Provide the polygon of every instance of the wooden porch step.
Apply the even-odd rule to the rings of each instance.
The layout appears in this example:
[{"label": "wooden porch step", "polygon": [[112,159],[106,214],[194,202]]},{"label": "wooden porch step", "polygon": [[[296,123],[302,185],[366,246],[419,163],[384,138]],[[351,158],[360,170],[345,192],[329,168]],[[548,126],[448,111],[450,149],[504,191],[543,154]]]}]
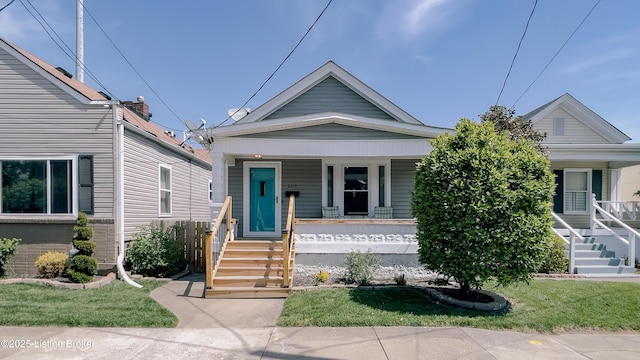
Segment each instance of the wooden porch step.
[{"label": "wooden porch step", "polygon": [[222,266],[216,271],[216,276],[282,276],[284,270],[283,266],[257,266],[253,267],[243,266]]},{"label": "wooden porch step", "polygon": [[205,289],[205,298],[229,298],[233,299],[246,298],[286,298],[290,293],[291,289],[287,288],[265,287],[258,288],[254,287],[217,287],[215,286],[211,289]]},{"label": "wooden porch step", "polygon": [[213,287],[260,287],[282,287],[284,280],[283,276],[216,276],[213,282]]},{"label": "wooden porch step", "polygon": [[227,257],[225,251],[225,256],[221,259],[220,264],[220,268],[227,267],[227,266],[234,267],[269,267],[282,266],[283,261],[282,257],[272,257],[266,258],[262,257]]},{"label": "wooden porch step", "polygon": [[246,248],[265,249],[282,250],[282,241],[272,240],[234,240],[227,243],[227,248]]},{"label": "wooden porch step", "polygon": [[231,248],[227,247],[225,251],[224,256],[228,258],[263,258],[282,257],[282,250],[276,251],[268,249],[244,248]]}]

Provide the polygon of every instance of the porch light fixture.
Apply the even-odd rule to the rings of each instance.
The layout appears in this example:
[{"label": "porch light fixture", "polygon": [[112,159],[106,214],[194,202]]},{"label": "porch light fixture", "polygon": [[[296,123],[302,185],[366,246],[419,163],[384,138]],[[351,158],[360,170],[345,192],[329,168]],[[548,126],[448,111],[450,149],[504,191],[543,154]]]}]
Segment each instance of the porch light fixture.
[{"label": "porch light fixture", "polygon": [[260,154],[255,154],[252,156],[256,159],[262,159],[262,155]]}]

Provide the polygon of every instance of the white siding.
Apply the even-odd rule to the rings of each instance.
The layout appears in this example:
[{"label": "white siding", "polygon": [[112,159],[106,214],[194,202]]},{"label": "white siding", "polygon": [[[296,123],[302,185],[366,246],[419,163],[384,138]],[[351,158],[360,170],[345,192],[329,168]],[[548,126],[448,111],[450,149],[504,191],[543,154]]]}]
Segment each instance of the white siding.
[{"label": "white siding", "polygon": [[[206,221],[210,220],[208,197],[208,183],[211,178],[211,168],[203,165],[197,161],[191,161],[162,146],[158,143],[127,129],[125,135],[124,189],[125,193],[125,238],[129,239],[132,233],[141,225],[148,224],[155,220],[165,220],[170,221],[187,220]],[[159,216],[159,168],[161,164],[171,166],[172,196],[172,216]]]},{"label": "white siding", "polygon": [[[586,126],[581,122],[564,110],[560,108],[557,108],[542,119],[541,119],[534,124],[534,128],[542,132],[546,132],[547,136],[545,142],[550,143],[574,144],[583,143],[609,143],[606,139]],[[554,118],[564,118],[564,135],[554,135]]]}]

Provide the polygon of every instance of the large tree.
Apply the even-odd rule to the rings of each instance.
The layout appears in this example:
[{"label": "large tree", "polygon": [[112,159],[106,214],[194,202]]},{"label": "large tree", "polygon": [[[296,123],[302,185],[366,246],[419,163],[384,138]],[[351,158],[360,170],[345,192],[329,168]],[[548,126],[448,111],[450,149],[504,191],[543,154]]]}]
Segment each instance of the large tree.
[{"label": "large tree", "polygon": [[455,127],[455,133],[441,135],[432,141],[433,150],[418,163],[412,200],[412,213],[417,218],[418,260],[428,268],[457,280],[463,292],[469,292],[471,288],[481,288],[484,283],[493,277],[500,285],[529,280],[532,274],[539,269],[552,234],[551,229],[550,203],[554,187],[553,176],[549,170],[549,160],[534,146],[535,142],[527,138],[509,139],[505,132],[496,132],[492,122],[476,123],[463,118]]},{"label": "large tree", "polygon": [[523,139],[530,140],[535,147],[542,153],[546,153],[547,149],[540,143],[546,138],[546,134],[534,129],[531,121],[520,116],[515,116],[515,109],[506,107],[501,105],[493,105],[483,114],[479,115],[482,123],[487,122],[493,124],[494,128],[497,132],[505,132],[508,139],[513,140]]}]

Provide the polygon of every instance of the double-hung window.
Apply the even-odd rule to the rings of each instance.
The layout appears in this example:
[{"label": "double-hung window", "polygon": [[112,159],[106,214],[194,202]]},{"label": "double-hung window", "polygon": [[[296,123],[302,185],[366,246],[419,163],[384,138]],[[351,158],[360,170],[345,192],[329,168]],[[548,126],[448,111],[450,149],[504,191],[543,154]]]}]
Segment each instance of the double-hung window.
[{"label": "double-hung window", "polygon": [[159,165],[159,214],[165,216],[170,216],[172,211],[172,186],[171,171],[171,167],[167,165]]},{"label": "double-hung window", "polygon": [[74,214],[74,157],[60,157],[48,159],[10,159],[0,160],[0,167],[2,172],[1,185],[1,204],[2,214]]},{"label": "double-hung window", "polygon": [[589,210],[589,205],[591,190],[591,169],[564,169],[564,213],[568,214],[575,213],[587,213]]}]

